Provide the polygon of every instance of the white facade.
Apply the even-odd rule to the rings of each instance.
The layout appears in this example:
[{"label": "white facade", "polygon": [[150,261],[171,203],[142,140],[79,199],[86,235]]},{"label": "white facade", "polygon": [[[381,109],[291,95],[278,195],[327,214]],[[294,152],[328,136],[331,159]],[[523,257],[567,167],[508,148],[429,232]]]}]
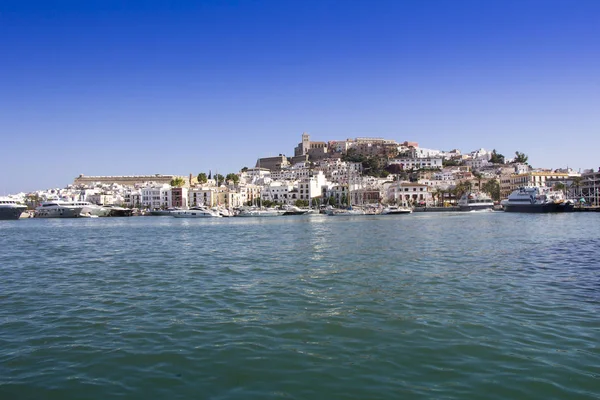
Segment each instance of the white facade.
[{"label": "white facade", "polygon": [[261,196],[263,200],[268,200],[279,203],[288,204],[292,204],[298,199],[297,194],[298,193],[296,187],[293,183],[289,182],[274,181],[268,185],[263,187],[262,190]]},{"label": "white facade", "polygon": [[298,181],[298,195],[299,199],[304,200],[311,200],[322,195],[321,188],[326,185],[326,181],[325,174],[321,171],[319,171],[311,177],[306,177]]},{"label": "white facade", "polygon": [[433,199],[427,185],[418,183],[404,182],[394,182],[387,187],[385,198],[388,203],[409,206],[429,206],[433,205]]},{"label": "white facade", "polygon": [[389,164],[394,164],[401,165],[404,170],[430,168],[442,168],[442,158],[397,158],[389,161]]},{"label": "white facade", "polygon": [[171,201],[171,189],[170,185],[165,184],[161,186],[153,186],[143,187],[141,190],[141,206],[153,209],[157,209],[163,207],[170,207]]}]

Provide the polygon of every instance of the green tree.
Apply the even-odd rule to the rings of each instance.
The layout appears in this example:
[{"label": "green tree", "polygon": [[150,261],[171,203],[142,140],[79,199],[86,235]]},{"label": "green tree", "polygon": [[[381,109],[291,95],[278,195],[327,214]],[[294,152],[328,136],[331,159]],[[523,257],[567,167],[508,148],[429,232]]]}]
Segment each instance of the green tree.
[{"label": "green tree", "polygon": [[515,158],[513,162],[516,163],[521,163],[526,164],[528,160],[528,156],[523,153],[516,151],[515,154]]},{"label": "green tree", "polygon": [[173,187],[181,187],[185,185],[185,181],[184,179],[180,177],[176,177],[170,181],[170,185]]},{"label": "green tree", "polygon": [[308,207],[309,202],[306,200],[305,200],[300,199],[296,200],[294,204],[295,204],[296,207]]},{"label": "green tree", "polygon": [[241,170],[241,172],[247,172],[248,171],[248,167],[244,166]]},{"label": "green tree", "polygon": [[500,186],[499,182],[495,179],[493,179],[483,184],[481,190],[486,193],[489,194],[494,201],[499,201],[500,199]]},{"label": "green tree", "polygon": [[334,206],[336,205],[336,200],[334,196],[333,195],[329,197],[328,202],[329,205]]},{"label": "green tree", "polygon": [[198,182],[201,184],[207,183],[208,178],[206,173],[199,173],[197,177]]},{"label": "green tree", "polygon": [[453,192],[457,198],[459,198],[463,195],[471,190],[471,183],[468,181],[463,181],[458,184],[454,187]]},{"label": "green tree", "polygon": [[318,208],[320,207],[321,199],[320,197],[316,197],[312,199],[312,207]]},{"label": "green tree", "polygon": [[232,173],[230,173],[225,177],[226,181],[234,181],[232,182],[236,185],[238,184],[240,179],[238,174]]},{"label": "green tree", "polygon": [[554,184],[554,190],[564,192],[566,188],[565,184],[564,184],[560,182],[556,182],[558,183]]},{"label": "green tree", "polygon": [[356,151],[356,149],[352,148],[342,155],[341,159],[342,161],[351,162],[362,162],[366,160],[366,157]]},{"label": "green tree", "polygon": [[454,166],[458,166],[462,165],[462,162],[458,160],[450,159],[442,159],[442,166],[445,167]]},{"label": "green tree", "polygon": [[219,174],[215,174],[213,178],[215,181],[215,182],[219,184],[219,185],[225,182],[225,177],[223,175]]},{"label": "green tree", "polygon": [[583,179],[579,176],[575,176],[577,177],[573,177],[571,185],[569,186],[571,193],[571,197],[575,197],[579,198],[581,196],[581,192],[580,188],[582,180]]},{"label": "green tree", "polygon": [[505,157],[501,154],[496,152],[496,150],[494,149],[491,154],[490,162],[496,164],[504,164],[505,162]]}]

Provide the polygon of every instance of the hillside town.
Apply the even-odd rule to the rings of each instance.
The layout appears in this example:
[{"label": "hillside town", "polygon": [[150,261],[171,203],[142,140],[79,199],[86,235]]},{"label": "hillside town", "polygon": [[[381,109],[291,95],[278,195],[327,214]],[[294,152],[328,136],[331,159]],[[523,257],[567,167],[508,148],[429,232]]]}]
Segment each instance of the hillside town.
[{"label": "hillside town", "polygon": [[147,210],[176,208],[185,209],[196,206],[218,206],[233,209],[250,205],[314,207],[341,207],[347,204],[365,206],[380,206],[395,204],[412,207],[451,207],[466,192],[485,192],[496,202],[506,198],[513,191],[523,186],[548,187],[564,192],[567,197],[588,205],[598,205],[598,192],[600,188],[600,170],[591,169],[580,172],[567,168],[553,170],[534,168],[527,163],[528,156],[516,150],[514,157],[506,157],[494,150],[478,149],[465,154],[456,149],[448,151],[420,147],[418,143],[377,138],[358,138],[339,141],[312,141],[309,134],[304,132],[291,157],[283,154],[259,159],[253,167],[244,167],[239,172],[222,175],[211,171],[182,175],[94,176],[79,175],[66,187],[16,194],[9,197],[33,209],[43,202],[53,200],[83,201],[101,205],[110,205]]}]

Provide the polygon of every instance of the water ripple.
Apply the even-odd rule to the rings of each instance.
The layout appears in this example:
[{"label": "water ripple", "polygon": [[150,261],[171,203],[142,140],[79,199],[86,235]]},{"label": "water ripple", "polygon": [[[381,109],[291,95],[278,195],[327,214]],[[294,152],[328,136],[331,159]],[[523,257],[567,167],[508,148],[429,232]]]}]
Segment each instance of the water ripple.
[{"label": "water ripple", "polygon": [[325,398],[387,399],[392,398],[587,399],[600,398],[600,262],[600,224],[589,222],[595,215],[441,214],[422,213],[402,218],[352,218],[298,217],[265,220],[237,219],[206,221],[149,218],[1,221],[0,228],[0,399],[145,398],[285,398],[292,399]]}]

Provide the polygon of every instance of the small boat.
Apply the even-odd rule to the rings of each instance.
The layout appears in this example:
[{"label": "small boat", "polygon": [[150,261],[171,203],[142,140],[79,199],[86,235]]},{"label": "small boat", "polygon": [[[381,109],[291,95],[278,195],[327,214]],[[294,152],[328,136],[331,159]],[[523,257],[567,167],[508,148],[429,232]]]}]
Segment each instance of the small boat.
[{"label": "small boat", "polygon": [[262,209],[264,208],[245,208],[240,210],[240,212],[235,216],[240,217],[275,217],[283,215],[284,211],[272,208]]},{"label": "small boat", "polygon": [[176,218],[221,218],[222,216],[216,211],[203,207],[193,207],[187,210],[181,210],[173,211],[169,214]]},{"label": "small boat", "polygon": [[412,209],[408,207],[402,207],[395,205],[391,205],[386,207],[381,211],[381,215],[391,215],[406,214],[410,214],[412,213]]},{"label": "small boat", "polygon": [[283,210],[283,215],[300,215],[307,214],[309,210],[307,209],[302,209],[296,206],[285,206]]},{"label": "small boat", "polygon": [[348,208],[342,209],[334,209],[328,210],[327,215],[334,216],[349,216],[366,215],[365,211],[361,209],[357,208],[349,207]]}]

